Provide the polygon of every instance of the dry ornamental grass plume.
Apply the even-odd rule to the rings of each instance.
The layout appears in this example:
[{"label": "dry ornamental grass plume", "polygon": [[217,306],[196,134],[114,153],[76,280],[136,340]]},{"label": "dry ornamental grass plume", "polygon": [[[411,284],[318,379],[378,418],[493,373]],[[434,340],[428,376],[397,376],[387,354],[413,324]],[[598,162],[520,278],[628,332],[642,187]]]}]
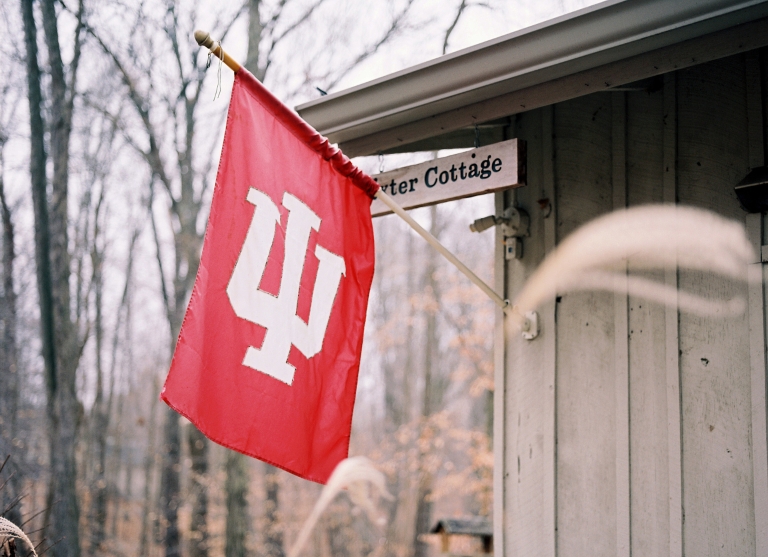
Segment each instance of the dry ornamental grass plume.
[{"label": "dry ornamental grass plume", "polygon": [[310,534],[321,514],[339,492],[346,489],[352,502],[365,511],[368,516],[373,522],[381,525],[384,521],[382,517],[378,517],[375,504],[379,497],[392,499],[391,495],[386,491],[386,480],[384,474],[376,468],[372,462],[366,457],[359,456],[349,458],[342,461],[337,465],[324,488],[310,515],[304,523],[295,543],[289,552],[288,557],[298,557],[309,538]]},{"label": "dry ornamental grass plume", "polygon": [[633,271],[675,268],[713,272],[736,279],[745,280],[747,264],[754,261],[754,254],[742,225],[705,210],[673,205],[649,205],[614,212],[589,222],[570,235],[549,255],[525,284],[514,304],[518,325],[523,314],[560,294],[582,290],[601,290],[625,293],[657,302],[675,304],[682,310],[702,315],[731,314],[743,311],[746,303],[740,298],[724,301],[713,301],[646,278],[625,274],[628,262]]},{"label": "dry ornamental grass plume", "polygon": [[[670,269],[684,269],[715,273],[738,280],[745,280],[747,265],[756,260],[742,225],[705,210],[671,205],[649,205],[614,212],[591,221],[567,237],[544,261],[526,282],[516,300],[510,318],[511,324],[521,327],[525,313],[560,294],[583,290],[600,290],[624,293],[662,303],[675,305],[681,310],[703,315],[726,315],[745,311],[745,302],[741,297],[728,300],[712,300],[679,290],[673,286],[638,276],[634,272]],[[353,503],[365,510],[371,520],[380,524],[384,521],[376,516],[375,501],[381,496],[390,499],[384,476],[366,457],[354,457],[342,461],[335,469],[309,517],[305,522],[288,557],[298,557],[322,512],[340,491],[346,489]],[[626,274],[629,265],[634,274]]]},{"label": "dry ornamental grass plume", "polygon": [[12,539],[16,539],[23,540],[28,546],[33,556],[37,557],[37,554],[32,543],[25,533],[20,528],[10,521],[4,518],[0,517],[0,538],[1,542],[0,545],[4,545],[7,540]]}]

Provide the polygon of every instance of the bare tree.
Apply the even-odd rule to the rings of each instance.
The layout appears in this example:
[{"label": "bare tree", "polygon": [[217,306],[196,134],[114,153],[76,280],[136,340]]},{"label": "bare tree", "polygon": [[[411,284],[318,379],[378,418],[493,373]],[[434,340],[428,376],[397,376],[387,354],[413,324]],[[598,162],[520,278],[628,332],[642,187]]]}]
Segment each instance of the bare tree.
[{"label": "bare tree", "polygon": [[[4,372],[0,374],[0,443],[1,451],[9,456],[12,452],[13,441],[17,433],[17,422],[19,399],[19,364],[16,332],[17,328],[17,303],[14,277],[15,259],[15,230],[11,210],[6,197],[4,178],[4,165],[3,152],[7,138],[4,125],[0,130],[0,211],[2,215],[2,295],[0,299],[0,324],[2,328],[2,338],[0,338],[0,360]],[[10,477],[6,481],[0,499],[3,515],[16,524],[20,524],[21,514],[19,504],[21,481],[21,467],[5,463]]]},{"label": "bare tree", "polygon": [[47,158],[44,146],[45,129],[42,111],[41,73],[37,61],[36,24],[32,1],[25,0],[21,2],[25,32],[30,122],[30,168],[35,216],[36,253],[46,385],[51,478],[48,497],[50,513],[50,538],[58,540],[57,553],[67,557],[80,555],[78,523],[79,513],[76,489],[75,447],[80,406],[76,394],[76,373],[83,343],[77,322],[73,321],[70,303],[70,270],[68,202],[70,139],[78,70],[81,48],[81,34],[84,11],[82,0],[78,7],[73,42],[73,58],[66,71],[61,55],[56,8],[54,0],[41,0],[42,18],[49,66],[50,108],[50,153],[53,167],[50,211],[47,203],[45,166]]},{"label": "bare tree", "polygon": [[[198,267],[203,234],[204,201],[210,188],[210,178],[213,156],[197,158],[199,109],[206,69],[196,50],[189,47],[188,40],[195,25],[196,12],[180,14],[176,2],[167,1],[161,21],[152,21],[142,7],[124,12],[133,29],[126,46],[110,45],[96,28],[89,29],[116,68],[137,120],[136,125],[124,120],[120,123],[124,137],[146,163],[152,176],[152,184],[158,183],[164,192],[171,221],[173,263],[168,281],[159,231],[153,212],[151,216],[157,251],[161,291],[170,332],[170,346],[173,350]],[[165,413],[164,442],[160,503],[164,517],[164,545],[166,556],[180,555],[180,538],[178,512],[180,506],[181,432],[178,414],[168,408]],[[208,441],[194,426],[188,426],[187,439],[191,461],[190,487],[193,503],[191,526],[192,555],[207,556],[207,505]],[[165,74],[154,64],[159,47],[172,61],[172,76]],[[238,11],[216,24],[214,31],[223,39],[240,13]],[[148,57],[137,56],[146,43],[156,45]],[[153,32],[158,26],[162,32],[159,37]],[[114,4],[115,9],[124,9],[120,4]],[[163,137],[174,138],[170,144]],[[109,113],[110,106],[102,109]]]},{"label": "bare tree", "polygon": [[247,553],[246,539],[250,526],[250,520],[247,501],[249,480],[247,459],[242,454],[228,450],[225,465],[226,477],[225,484],[227,516],[225,530],[225,557],[245,557]]},{"label": "bare tree", "polygon": [[[33,186],[39,305],[24,296],[26,227],[16,211],[15,178],[0,184],[0,199],[4,228],[3,294],[19,290],[19,315],[1,314],[4,335],[17,328],[25,388],[37,389],[37,335],[27,329],[39,325],[45,365],[45,391],[23,392],[20,424],[47,423],[46,442],[24,451],[24,457],[37,467],[28,478],[32,499],[45,492],[48,468],[39,458],[50,453],[63,461],[51,463],[51,527],[45,534],[57,553],[74,556],[72,508],[78,514],[74,477],[83,506],[80,532],[89,553],[119,552],[132,536],[141,555],[156,553],[151,529],[167,555],[219,553],[240,557],[260,538],[262,553],[281,556],[316,488],[271,467],[251,468],[251,460],[238,453],[211,451],[205,438],[157,401],[158,382],[153,382],[174,345],[197,269],[226,101],[205,102],[212,89],[205,80],[205,57],[189,39],[197,19],[196,6],[169,0],[103,2],[90,11],[74,0],[22,0],[27,47],[31,135],[30,169]],[[248,11],[250,40],[246,66],[284,97],[336,86],[348,71],[374,55],[410,25],[410,1],[372,3],[367,7],[387,16],[364,41],[344,37],[354,17],[327,25],[336,0],[251,0],[200,24],[225,44],[233,21]],[[368,427],[391,438],[403,437],[398,456],[385,462],[395,468],[395,492],[405,493],[403,503],[395,506],[399,555],[412,551],[416,516],[430,517],[423,507],[417,512],[417,496],[440,490],[440,473],[419,486],[415,472],[435,451],[418,454],[419,435],[443,404],[425,395],[442,379],[440,364],[452,358],[439,353],[425,372],[428,319],[420,304],[427,287],[422,246],[411,238],[397,244],[396,259],[420,262],[380,288],[392,297],[380,297],[384,320],[400,327],[387,359],[380,394],[386,425],[378,420]],[[382,535],[367,528],[348,502],[336,505],[316,536],[319,554],[364,555]],[[131,227],[115,223],[116,180],[107,191],[106,177],[90,177],[110,156],[133,168],[119,179],[143,193],[129,208],[147,210],[148,232],[137,240]],[[163,323],[156,328],[163,348],[147,350],[129,337],[129,311],[152,317],[162,301]],[[92,109],[129,149],[110,152],[106,135],[100,142],[104,149],[78,158],[92,123]],[[87,31],[83,48],[94,47],[82,65],[83,80],[106,65],[110,71],[98,77],[103,89],[80,84],[76,95],[75,79],[83,28]],[[207,529],[226,504],[225,538]],[[442,342],[446,331],[439,315],[433,315],[432,335]],[[25,442],[43,437],[43,425],[20,435]],[[220,454],[225,456],[226,482],[216,484]],[[141,372],[126,380],[134,348]],[[78,440],[77,470],[68,452],[72,440]],[[322,52],[305,46],[328,33]],[[136,500],[129,500],[131,473],[138,484]],[[128,245],[128,259],[116,265],[112,253],[124,253]],[[148,296],[150,304],[131,303],[131,296]],[[8,253],[15,232],[18,260]],[[75,394],[75,377],[79,397],[90,405],[85,413]],[[136,264],[136,289],[131,288],[132,264]],[[8,286],[15,265],[18,284]],[[252,518],[263,528],[253,535]],[[134,333],[144,335],[139,318]],[[339,64],[326,63],[337,52]],[[17,317],[22,322],[16,327],[7,325]],[[153,524],[158,508],[163,515]]]},{"label": "bare tree", "polygon": [[[429,418],[440,408],[445,388],[438,374],[440,370],[440,359],[437,316],[440,300],[439,286],[436,278],[437,266],[435,250],[429,250],[426,257],[426,264],[424,270],[424,285],[423,294],[431,303],[425,308],[424,354],[422,402],[420,412],[420,443],[421,461],[424,459],[424,447],[428,444],[422,441],[431,436]],[[417,508],[415,522],[414,557],[425,557],[429,551],[429,545],[420,537],[428,533],[431,525],[433,477],[430,470],[421,466],[418,482]],[[438,206],[430,206],[431,223],[429,232],[434,236],[439,237]]]},{"label": "bare tree", "polygon": [[[114,140],[115,128],[112,124],[100,134],[97,151],[91,159],[89,166],[93,173],[92,190],[96,181],[101,183],[93,213],[93,224],[89,243],[92,274],[91,282],[94,301],[93,335],[95,342],[96,391],[90,417],[91,423],[90,443],[93,447],[95,472],[91,481],[92,498],[89,519],[91,553],[103,552],[106,538],[106,526],[109,497],[114,491],[117,466],[112,466],[112,474],[108,474],[107,455],[107,440],[115,415],[119,418],[122,414],[119,403],[115,413],[115,396],[121,332],[127,326],[135,248],[141,227],[136,225],[129,237],[123,289],[117,309],[111,344],[109,369],[106,368],[105,356],[104,289],[104,269],[107,245],[104,228],[108,220],[105,198],[108,191],[107,173],[113,156],[98,156],[103,148],[109,155],[115,155],[111,147]],[[119,427],[113,433],[118,454],[121,447]],[[118,514],[118,499],[114,497],[115,512],[111,513],[114,520]]]},{"label": "bare tree", "polygon": [[159,388],[159,383],[155,377],[153,383],[153,389],[150,393],[150,398],[149,417],[147,423],[147,429],[148,435],[146,451],[143,465],[144,487],[142,506],[140,538],[139,555],[149,555],[148,549],[150,542],[150,520],[151,504],[153,500],[152,495],[153,474],[152,474],[155,457],[155,435],[157,412],[156,410],[158,398],[156,394]]}]

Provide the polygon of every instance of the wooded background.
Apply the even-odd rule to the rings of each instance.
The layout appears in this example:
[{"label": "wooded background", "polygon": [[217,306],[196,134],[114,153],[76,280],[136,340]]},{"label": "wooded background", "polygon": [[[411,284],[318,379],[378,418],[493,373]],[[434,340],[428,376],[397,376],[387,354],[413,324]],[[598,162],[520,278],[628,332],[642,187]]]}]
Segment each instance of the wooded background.
[{"label": "wooded background", "polygon": [[[194,28],[205,28],[289,105],[375,77],[590,3],[556,2],[535,7],[493,2],[286,0],[214,3],[126,0],[15,0],[1,4],[3,76],[0,80],[0,203],[2,210],[2,279],[0,312],[0,456],[11,455],[3,471],[2,511],[52,555],[284,555],[317,497],[321,487],[213,444],[158,399],[197,269],[223,131],[231,73],[214,59],[206,71],[206,56],[191,39]],[[307,554],[421,556],[429,552],[424,534],[438,517],[467,515],[490,516],[492,505],[492,350],[493,304],[391,215],[375,221],[377,269],[371,298],[350,453],[371,457],[387,475],[394,500],[383,509],[388,524],[380,529],[341,496],[322,519]],[[478,198],[415,211],[416,217],[489,283],[492,279],[492,235],[469,235],[467,224],[492,212],[492,200]],[[376,172],[438,155],[431,153],[358,160],[365,171]],[[224,93],[213,101],[220,78]]]}]

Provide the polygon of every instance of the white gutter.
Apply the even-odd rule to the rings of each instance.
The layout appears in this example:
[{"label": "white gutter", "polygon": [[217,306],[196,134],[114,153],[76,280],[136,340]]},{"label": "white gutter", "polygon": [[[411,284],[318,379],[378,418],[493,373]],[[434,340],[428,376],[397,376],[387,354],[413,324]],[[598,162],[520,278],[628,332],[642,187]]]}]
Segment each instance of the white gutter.
[{"label": "white gutter", "polygon": [[447,111],[599,66],[768,16],[768,0],[610,0],[582,10],[533,26],[340,92],[297,106],[299,114],[332,142],[344,142]]}]

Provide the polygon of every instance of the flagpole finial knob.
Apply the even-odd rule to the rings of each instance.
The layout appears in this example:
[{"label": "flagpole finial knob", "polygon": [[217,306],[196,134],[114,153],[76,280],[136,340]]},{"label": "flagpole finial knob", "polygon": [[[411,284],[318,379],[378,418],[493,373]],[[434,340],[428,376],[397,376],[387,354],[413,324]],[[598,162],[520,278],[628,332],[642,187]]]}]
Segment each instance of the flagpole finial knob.
[{"label": "flagpole finial knob", "polygon": [[194,33],[194,37],[198,45],[206,47],[210,49],[213,46],[214,42],[209,33],[201,30],[196,30]]}]

